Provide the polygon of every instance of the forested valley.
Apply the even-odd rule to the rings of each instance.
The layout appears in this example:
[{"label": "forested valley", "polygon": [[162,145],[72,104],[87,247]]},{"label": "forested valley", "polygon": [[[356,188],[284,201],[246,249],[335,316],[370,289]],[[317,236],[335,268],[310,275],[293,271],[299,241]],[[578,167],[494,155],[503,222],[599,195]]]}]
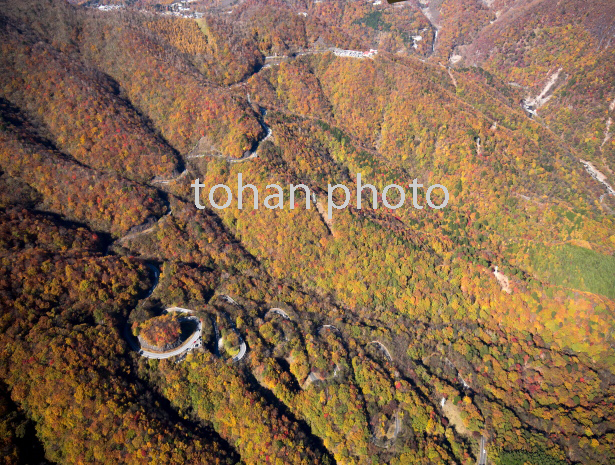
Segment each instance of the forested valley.
[{"label": "forested valley", "polygon": [[[486,453],[488,463],[507,465],[609,464],[615,461],[615,46],[615,5],[607,0],[441,0],[430,2],[271,0],[124,1],[2,0],[0,11],[0,444],[2,463],[251,464],[475,464]],[[447,208],[401,209],[372,208],[366,191],[360,211],[352,205],[326,218],[327,185],[342,183],[355,191],[358,173],[381,192],[388,184],[443,184],[451,194]],[[293,210],[286,191],[283,209],[253,209],[249,194],[243,208],[210,209],[209,187],[227,184],[236,198],[238,172],[264,195],[267,184],[306,184],[314,194],[310,210],[300,195]],[[203,210],[196,209],[191,182],[201,181]]]}]

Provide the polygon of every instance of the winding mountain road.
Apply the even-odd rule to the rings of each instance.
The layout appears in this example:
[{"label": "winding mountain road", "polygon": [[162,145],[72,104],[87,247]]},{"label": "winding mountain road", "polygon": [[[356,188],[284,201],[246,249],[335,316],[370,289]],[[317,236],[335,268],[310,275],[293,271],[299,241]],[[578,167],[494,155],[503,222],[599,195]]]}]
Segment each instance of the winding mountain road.
[{"label": "winding mountain road", "polygon": [[224,294],[220,294],[220,298],[221,298],[229,303],[238,307],[240,307],[240,306],[234,299],[229,296]]},{"label": "winding mountain road", "polygon": [[194,310],[192,310],[180,307],[171,307],[166,310],[167,314],[169,312],[187,313],[189,314],[194,313]]},{"label": "winding mountain road", "polygon": [[335,56],[342,57],[362,59],[369,58],[373,58],[379,51],[375,49],[371,49],[368,51],[352,50],[342,49],[335,47],[328,47],[328,48],[316,50],[306,50],[294,53],[294,56],[283,55],[277,56],[266,56],[264,68],[270,67],[273,64],[277,64],[292,57],[311,55],[332,52]]},{"label": "winding mountain road", "polygon": [[265,318],[266,317],[271,314],[276,314],[281,316],[285,319],[287,320],[291,320],[290,316],[283,310],[279,308],[272,308],[265,314]]},{"label": "winding mountain road", "polygon": [[[239,351],[236,355],[232,357],[232,362],[237,362],[241,360],[245,355],[247,351],[247,346],[243,339],[237,332],[234,327],[232,330],[236,333],[238,337],[240,342]],[[222,337],[220,337],[216,327],[216,334],[218,338],[217,343],[217,353],[219,357],[224,347],[224,342]]]},{"label": "winding mountain road", "polygon": [[[235,325],[232,321],[228,315],[226,315],[229,325],[232,331],[236,333],[239,339],[240,343],[239,353],[232,357],[233,362],[237,362],[241,360],[245,355],[247,351],[247,346],[245,342],[241,336],[238,332]],[[221,350],[224,348],[223,343],[223,339],[220,335],[219,331],[215,322],[214,323],[214,327],[216,335],[217,341],[217,355],[221,357]],[[233,299],[229,296],[221,293],[220,298],[236,306],[241,308],[241,306]]]},{"label": "winding mountain road", "polygon": [[247,346],[243,339],[239,339],[241,340],[240,347],[240,352],[232,358],[233,362],[237,362],[241,360],[245,355],[247,351]]},{"label": "winding mountain road", "polygon": [[390,361],[391,361],[392,363],[393,359],[389,351],[386,347],[385,345],[378,341],[374,340],[375,341],[371,341],[367,344],[375,344],[379,346],[385,354],[386,358]]},{"label": "winding mountain road", "polygon": [[240,158],[226,157],[222,155],[210,154],[202,154],[190,155],[186,158],[191,159],[209,157],[220,159],[225,161],[229,163],[238,163],[247,161],[254,158],[257,158],[258,156],[256,151],[252,152],[249,152]]},{"label": "winding mountain road", "polygon": [[[192,316],[182,317],[186,320],[192,320],[196,322],[197,327],[193,334],[178,347],[168,351],[154,351],[141,348],[140,344],[132,335],[128,324],[125,325],[124,330],[124,335],[132,349],[136,351],[143,357],[151,359],[166,359],[183,354],[196,347],[200,346],[199,342],[202,336],[202,322],[199,318]],[[172,307],[165,310],[165,312],[177,312],[189,314],[194,312],[192,310],[176,307]]]},{"label": "winding mountain road", "polygon": [[339,333],[337,334],[341,334],[340,330],[335,326],[333,325],[323,325],[316,331],[320,334],[320,333],[325,330],[329,330]]},{"label": "winding mountain road", "polygon": [[[373,430],[371,439],[373,444],[380,448],[385,449],[389,449],[394,443],[398,437],[401,432],[402,425],[399,412],[401,410],[397,409],[394,415],[394,428],[392,436],[385,439],[378,438]],[[390,432],[390,426],[389,429]]]},{"label": "winding mountain road", "polygon": [[317,374],[313,371],[311,371],[306,379],[301,386],[301,390],[306,390],[309,386],[316,382],[323,382],[327,380],[334,379],[339,372],[339,365],[336,364],[335,368],[333,372],[330,376],[326,377]]},{"label": "winding mountain road", "polygon": [[172,350],[164,352],[155,352],[144,349],[141,349],[139,352],[141,356],[151,359],[167,359],[176,356],[180,355],[194,348],[194,346],[198,344],[198,340],[201,338],[202,330],[202,324],[200,320],[194,317],[189,318],[197,321],[197,329],[183,344],[176,348]]},{"label": "winding mountain road", "polygon": [[173,178],[163,179],[154,178],[151,182],[153,184],[160,184],[167,185],[180,180],[188,173],[188,169],[184,169],[183,171]]},{"label": "winding mountain road", "polygon": [[[258,157],[258,151],[262,143],[273,137],[273,130],[265,123],[264,118],[266,114],[266,110],[262,107],[260,110],[261,113],[258,118],[258,122],[265,131],[265,135],[256,142],[256,146],[251,150],[246,152],[242,157],[236,158],[209,153],[192,153],[186,156],[187,159],[192,159],[210,157],[222,160],[232,164],[244,162]],[[193,152],[196,150],[196,146],[192,151]],[[200,144],[200,141],[197,145],[197,148]]]}]

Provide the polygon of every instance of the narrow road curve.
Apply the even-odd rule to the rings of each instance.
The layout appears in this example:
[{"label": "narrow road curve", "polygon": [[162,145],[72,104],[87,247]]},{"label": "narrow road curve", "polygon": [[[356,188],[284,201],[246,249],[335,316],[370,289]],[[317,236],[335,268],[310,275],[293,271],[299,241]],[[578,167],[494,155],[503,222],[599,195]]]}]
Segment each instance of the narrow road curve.
[{"label": "narrow road curve", "polygon": [[240,337],[241,342],[240,347],[240,351],[237,355],[232,358],[233,362],[237,362],[241,360],[245,355],[247,351],[247,346],[245,342]]},{"label": "narrow road curve", "polygon": [[220,298],[221,298],[229,303],[238,307],[241,307],[234,299],[229,296],[224,294],[220,294]]},{"label": "narrow road curve", "polygon": [[[232,357],[232,362],[237,362],[241,360],[245,355],[247,351],[247,346],[243,339],[236,331],[233,327],[232,329],[237,335],[239,339],[240,343],[240,348],[238,354]],[[219,357],[222,352],[221,352],[224,348],[223,338],[219,336],[218,331],[216,327],[216,333],[218,338],[217,343],[217,353]]]},{"label": "narrow road curve", "polygon": [[[127,340],[132,349],[136,351],[143,357],[151,359],[166,359],[183,354],[196,347],[200,346],[199,342],[202,335],[202,321],[196,317],[192,316],[188,316],[183,318],[195,321],[197,325],[195,332],[178,347],[169,351],[157,352],[145,349],[142,349],[138,341],[132,335],[128,324],[125,325],[124,330],[125,339]],[[176,307],[172,307],[165,310],[165,312],[170,312],[193,313],[192,310]]]},{"label": "narrow road curve", "polygon": [[160,184],[167,185],[178,181],[182,179],[188,172],[188,170],[184,168],[184,170],[176,176],[172,178],[164,179],[155,178],[150,182],[153,184]]},{"label": "narrow road curve", "polygon": [[287,320],[291,320],[290,316],[283,310],[279,308],[272,308],[264,315],[265,319],[268,315],[272,314],[276,314],[281,316],[285,319]]},{"label": "narrow road curve", "polygon": [[172,214],[172,208],[169,202],[166,201],[167,212],[160,217],[154,220],[152,217],[148,218],[144,223],[138,226],[131,228],[131,230],[143,228],[149,225],[146,229],[139,230],[134,232],[129,232],[123,236],[108,244],[105,254],[108,255],[111,248],[116,244],[120,245],[127,240],[131,240],[141,235],[146,234],[153,232],[157,225],[163,218]]},{"label": "narrow road curve", "polygon": [[240,158],[226,157],[222,155],[210,154],[203,154],[191,155],[187,157],[190,159],[209,157],[220,159],[225,161],[229,163],[237,163],[244,162],[257,157],[256,151],[252,152],[249,152]]},{"label": "narrow road curve", "polygon": [[[226,317],[230,327],[233,332],[237,335],[239,339],[240,345],[239,353],[232,357],[232,362],[237,362],[243,359],[247,351],[247,346],[245,342],[237,330],[235,325],[227,314]],[[221,357],[221,351],[223,348],[223,339],[220,335],[217,326],[214,321],[214,328],[216,333],[217,343],[217,355]],[[221,294],[220,297],[224,300],[236,306],[242,308],[234,299],[227,295]]]},{"label": "narrow road curve", "polygon": [[181,345],[175,349],[167,352],[161,352],[161,353],[149,351],[145,349],[141,349],[139,353],[144,357],[152,359],[167,359],[176,356],[180,355],[191,350],[196,346],[198,346],[198,342],[201,337],[202,329],[202,322],[198,319],[194,317],[189,317],[189,319],[194,319],[197,323],[197,330]]},{"label": "narrow road curve", "polygon": [[385,449],[389,449],[393,445],[395,441],[398,437],[401,432],[401,420],[399,414],[400,410],[399,409],[395,411],[394,427],[394,431],[392,437],[388,438],[385,440],[378,439],[375,434],[375,432],[372,432],[371,440],[373,444],[380,448]]},{"label": "narrow road curve", "polygon": [[339,372],[339,365],[336,364],[335,368],[333,372],[330,376],[326,377],[319,376],[313,371],[311,371],[307,378],[301,386],[301,390],[306,390],[310,385],[316,382],[323,382],[327,380],[334,379]]},{"label": "narrow road curve", "polygon": [[322,334],[320,333],[325,330],[329,330],[339,333],[337,334],[341,334],[340,330],[335,326],[333,325],[322,325],[321,327],[317,329],[318,334]]},{"label": "narrow road curve", "polygon": [[[208,153],[204,153],[188,154],[185,158],[190,159],[209,157],[216,158],[231,163],[238,163],[247,161],[258,157],[258,150],[263,142],[264,142],[272,137],[273,133],[270,127],[265,123],[264,118],[266,115],[266,109],[261,107],[259,111],[258,121],[264,131],[264,136],[258,139],[252,149],[248,151],[240,158],[236,158]],[[197,145],[198,148],[200,142]]]},{"label": "narrow road curve", "polygon": [[195,312],[192,310],[180,307],[171,307],[166,310],[167,314],[169,312],[187,313],[190,314]]},{"label": "narrow road curve", "polygon": [[378,341],[374,340],[375,341],[371,341],[367,344],[375,344],[379,346],[385,354],[386,358],[390,361],[391,361],[392,363],[393,359],[389,351],[386,347],[385,345]]},{"label": "narrow road curve", "polygon": [[113,243],[111,245],[116,244],[114,243],[121,244],[126,241],[129,240],[133,239],[141,235],[150,233],[154,230],[158,222],[154,222],[150,227],[143,230],[127,234],[126,235],[119,238]]}]

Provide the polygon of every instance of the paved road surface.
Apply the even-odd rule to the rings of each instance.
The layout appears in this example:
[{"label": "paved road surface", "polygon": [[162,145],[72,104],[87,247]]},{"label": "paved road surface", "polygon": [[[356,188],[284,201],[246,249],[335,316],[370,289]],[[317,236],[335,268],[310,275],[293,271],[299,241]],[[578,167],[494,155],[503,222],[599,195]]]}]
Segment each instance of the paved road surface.
[{"label": "paved road surface", "polygon": [[487,463],[487,456],[486,449],[485,440],[484,436],[481,436],[480,445],[479,444],[480,449],[479,452],[478,465],[486,465]]},{"label": "paved road surface", "polygon": [[240,306],[234,299],[227,295],[223,294],[221,294],[220,297],[221,298],[226,301],[238,307],[240,307]]},{"label": "paved road surface", "polygon": [[393,360],[391,355],[385,345],[378,341],[374,341],[376,340],[372,341],[368,344],[375,344],[379,346],[384,352],[388,360],[391,361]]},{"label": "paved road surface", "polygon": [[329,380],[334,379],[337,375],[339,371],[339,365],[336,364],[335,368],[332,374],[327,377],[323,377],[315,374],[312,370],[301,387],[304,390],[308,388],[312,384],[316,382]]},{"label": "paved road surface", "polygon": [[265,317],[272,313],[277,314],[281,316],[285,319],[289,320],[291,319],[289,315],[283,310],[279,308],[271,308],[265,315]]},{"label": "paved road surface", "polygon": [[[231,320],[227,314],[226,316],[232,331],[236,333],[239,338],[240,344],[240,348],[239,353],[231,359],[235,362],[240,361],[245,355],[247,351],[247,346],[245,342],[241,337],[238,332],[234,324]],[[217,350],[219,356],[223,347],[223,340],[220,336],[217,326],[214,321],[214,327],[218,341],[217,344]],[[220,297],[226,301],[238,307],[242,307],[233,299],[227,295],[221,294]]]},{"label": "paved road surface", "polygon": [[[141,356],[152,359],[167,359],[184,353],[200,345],[199,342],[202,335],[202,321],[194,316],[185,317],[197,322],[197,328],[193,334],[182,344],[173,350],[162,352],[154,352],[146,349],[142,349],[138,341],[132,335],[128,324],[126,324],[124,329],[125,337],[132,349],[138,352]],[[166,309],[166,312],[170,312],[174,311],[188,314],[193,312],[192,310],[176,307]]]},{"label": "paved road surface", "polygon": [[170,312],[189,313],[193,313],[194,311],[189,309],[178,307],[170,307],[172,308],[167,308],[166,311],[167,313]]},{"label": "paved road surface", "polygon": [[319,333],[324,330],[329,329],[336,332],[340,333],[339,329],[333,325],[322,325],[318,330]]},{"label": "paved road surface", "polygon": [[245,355],[247,351],[247,347],[246,343],[242,340],[241,341],[240,348],[240,352],[235,356],[231,359],[235,362],[240,361]]},{"label": "paved road surface", "polygon": [[[247,351],[247,346],[239,334],[238,335],[240,342],[240,348],[238,354],[237,354],[231,358],[235,362],[240,361],[245,355]],[[219,357],[224,348],[224,343],[223,338],[219,337],[219,333],[216,327],[216,334],[218,338],[217,345],[217,354]]]},{"label": "paved road surface", "polygon": [[266,124],[261,117],[259,120],[264,129],[266,133],[264,137],[258,141],[256,146],[253,150],[249,151],[240,158],[228,157],[228,156],[206,153],[189,154],[186,158],[190,159],[208,157],[216,158],[227,161],[229,163],[238,163],[247,161],[258,157],[258,150],[263,142],[271,138],[273,134],[271,128]]},{"label": "paved road surface", "polygon": [[193,347],[198,341],[201,336],[202,330],[202,325],[199,319],[197,329],[184,343],[175,349],[167,352],[160,353],[156,352],[152,352],[142,348],[139,352],[141,356],[152,359],[167,359],[184,353],[193,348]]},{"label": "paved road surface", "polygon": [[156,178],[150,182],[154,184],[164,184],[166,185],[180,180],[189,172],[185,169],[175,177],[167,179],[160,179]]}]

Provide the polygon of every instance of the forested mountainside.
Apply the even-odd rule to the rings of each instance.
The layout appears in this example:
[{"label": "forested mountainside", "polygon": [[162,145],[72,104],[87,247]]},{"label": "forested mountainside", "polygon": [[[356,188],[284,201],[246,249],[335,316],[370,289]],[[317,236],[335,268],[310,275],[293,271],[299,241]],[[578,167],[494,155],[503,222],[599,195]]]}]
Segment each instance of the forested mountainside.
[{"label": "forested mountainside", "polygon": [[[3,463],[475,464],[595,464],[615,462],[615,4],[609,0],[448,0],[399,2],[328,0],[65,1],[1,0],[0,13],[0,445]],[[366,194],[360,211],[354,204],[325,218],[326,185],[342,183],[355,190],[358,173],[381,192],[389,184],[443,184],[451,194],[446,209],[371,208]],[[238,172],[261,193],[261,208],[209,209],[208,187],[226,183],[236,198]],[[286,190],[283,210],[262,208],[267,184],[305,184],[316,193],[309,211],[302,196],[293,210]],[[202,210],[196,209],[192,184],[197,177],[203,183]]]}]

